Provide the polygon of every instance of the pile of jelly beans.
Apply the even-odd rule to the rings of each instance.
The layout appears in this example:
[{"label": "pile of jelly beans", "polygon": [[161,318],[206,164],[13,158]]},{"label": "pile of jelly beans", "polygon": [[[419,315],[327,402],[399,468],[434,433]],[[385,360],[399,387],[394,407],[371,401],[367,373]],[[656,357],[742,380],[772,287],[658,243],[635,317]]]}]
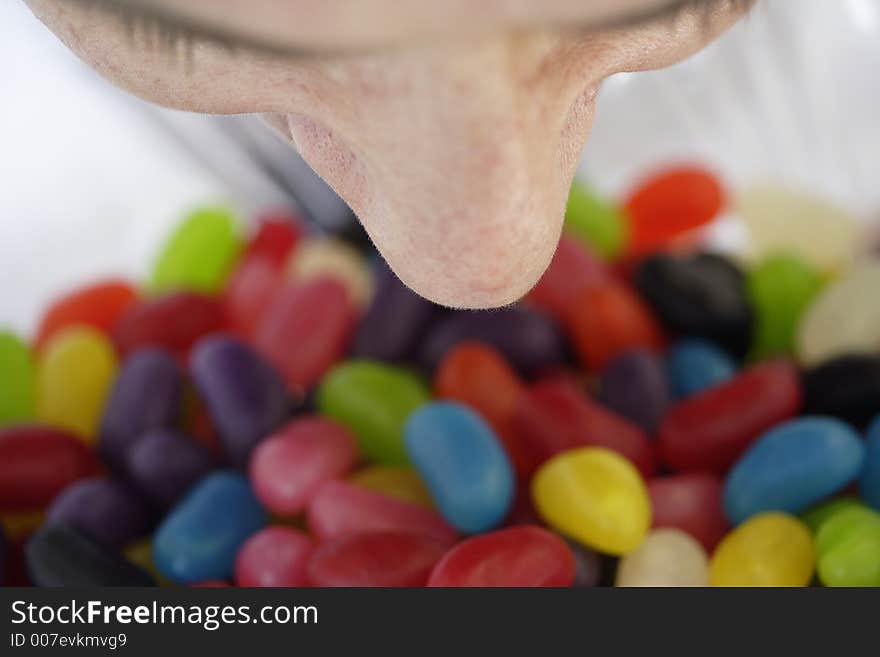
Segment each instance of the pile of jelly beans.
[{"label": "pile of jelly beans", "polygon": [[[7,584],[59,585],[338,586],[880,586],[880,302],[880,260],[854,256],[861,241],[857,221],[828,203],[768,186],[731,197],[709,171],[693,165],[655,171],[617,205],[578,184],[572,190],[562,242],[545,276],[523,301],[512,307],[482,313],[438,308],[407,290],[378,259],[330,236],[309,234],[291,213],[267,214],[247,233],[223,207],[191,212],[162,247],[147,282],[104,280],[72,291],[48,307],[32,340],[0,332],[0,574]],[[732,210],[752,232],[749,249],[733,257],[701,248],[708,225]]]}]

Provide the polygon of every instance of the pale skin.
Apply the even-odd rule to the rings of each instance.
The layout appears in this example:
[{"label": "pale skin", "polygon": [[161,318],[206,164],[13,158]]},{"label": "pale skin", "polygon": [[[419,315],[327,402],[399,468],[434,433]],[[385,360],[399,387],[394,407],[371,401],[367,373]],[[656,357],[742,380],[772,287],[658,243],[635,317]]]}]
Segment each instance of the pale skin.
[{"label": "pale skin", "polygon": [[551,260],[561,231],[568,190],[591,128],[595,96],[603,79],[617,72],[664,67],[688,57],[726,30],[747,10],[750,3],[725,0],[683,3],[664,0],[257,0],[116,0],[159,15],[163,22],[194,29],[188,52],[181,44],[159,47],[153,20],[130,32],[117,12],[104,10],[113,1],[25,0],[37,15],[67,45],[112,82],[153,103],[197,112],[263,114],[355,211],[380,252],[405,284],[436,303],[463,308],[495,307],[515,302],[535,284]]}]

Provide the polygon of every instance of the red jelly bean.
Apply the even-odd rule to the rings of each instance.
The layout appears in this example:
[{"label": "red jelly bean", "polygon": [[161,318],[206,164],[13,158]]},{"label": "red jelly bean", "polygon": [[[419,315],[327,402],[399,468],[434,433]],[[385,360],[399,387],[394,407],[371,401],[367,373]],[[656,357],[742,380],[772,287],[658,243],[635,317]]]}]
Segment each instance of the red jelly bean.
[{"label": "red jelly bean", "polygon": [[566,383],[558,381],[545,381],[537,384],[523,397],[515,416],[516,429],[520,438],[530,453],[532,470],[551,457],[561,452],[584,446],[597,446],[609,448],[619,453],[631,461],[646,478],[655,472],[654,453],[647,435],[641,428],[604,407]]},{"label": "red jelly bean", "polygon": [[133,287],[124,281],[108,280],[78,289],[60,298],[51,305],[43,317],[37,332],[36,345],[38,349],[54,334],[64,328],[75,325],[88,325],[106,333],[110,332],[118,320],[136,301],[137,294]]},{"label": "red jelly bean", "polygon": [[377,531],[345,535],[322,543],[315,551],[308,566],[308,579],[313,586],[326,587],[420,587],[425,585],[433,568],[449,548],[449,544],[428,536],[409,532],[393,531]]},{"label": "red jelly bean", "polygon": [[266,311],[254,338],[258,350],[281,372],[292,389],[309,388],[346,352],[356,322],[356,310],[344,285],[334,279],[321,278],[289,287],[280,293]]},{"label": "red jelly bean", "polygon": [[251,536],[241,547],[236,557],[234,578],[237,585],[243,587],[297,587],[307,585],[306,569],[314,548],[312,540],[303,532],[287,527],[276,526],[266,528]]},{"label": "red jelly bean", "polygon": [[309,416],[296,419],[271,436],[260,443],[253,453],[249,467],[250,479],[256,495],[268,510],[281,516],[294,516],[301,512],[319,487],[328,480],[343,477],[354,467],[358,457],[356,442],[348,430],[330,420],[319,417]]},{"label": "red jelly bean", "polygon": [[324,484],[312,498],[307,510],[307,519],[310,530],[320,541],[356,532],[387,530],[394,531],[408,531],[428,535],[448,544],[454,543],[458,533],[436,512],[424,506],[410,503],[364,488],[341,481],[331,481]]},{"label": "red jelly bean", "polygon": [[722,482],[718,476],[707,473],[691,473],[651,479],[647,484],[652,506],[652,527],[657,528],[677,528],[689,534],[699,541],[710,554],[729,528],[722,506]]},{"label": "red jelly bean", "polygon": [[672,468],[679,471],[712,471],[722,473],[765,431],[777,424],[796,415],[801,408],[802,394],[797,370],[792,364],[784,361],[773,361],[760,364],[743,371],[735,377],[684,400],[672,407],[662,422],[658,436],[663,459]]},{"label": "red jelly bean", "polygon": [[225,328],[223,307],[220,301],[211,297],[189,292],[178,292],[169,294],[134,306],[121,317],[113,332],[114,341],[121,354],[125,356],[140,348],[148,345],[164,347],[184,359],[192,345],[200,338]]},{"label": "red jelly bean", "polygon": [[527,297],[530,303],[561,321],[565,320],[578,294],[588,285],[607,278],[608,273],[600,259],[592,253],[582,241],[564,234],[560,241],[553,259],[539,282],[531,291]]},{"label": "red jelly bean", "polygon": [[451,349],[440,362],[436,371],[433,385],[435,394],[438,398],[459,401],[476,410],[492,426],[519,474],[524,475],[529,471],[529,456],[514,430],[512,423],[519,400],[526,391],[526,385],[496,349],[478,342],[464,342]]},{"label": "red jelly bean", "polygon": [[227,324],[231,330],[246,338],[251,336],[259,325],[266,311],[283,285],[283,276],[281,271],[272,261],[262,257],[253,257],[243,261],[228,281],[224,297],[224,306]]},{"label": "red jelly bean", "polygon": [[80,438],[58,430],[37,426],[19,426],[0,430],[0,513],[17,513],[41,510],[48,505],[59,492],[78,479],[93,476],[100,472],[100,465],[95,455]]},{"label": "red jelly bean", "polygon": [[610,280],[586,286],[577,297],[569,314],[567,325],[574,345],[584,365],[591,370],[601,370],[610,360],[626,351],[639,348],[657,351],[663,346],[663,338],[661,330],[649,309],[627,285]]},{"label": "red jelly bean", "polygon": [[294,213],[287,211],[274,211],[260,216],[258,220],[258,229],[246,247],[243,256],[244,261],[254,258],[265,258],[279,269],[286,263],[287,258],[298,242],[303,233],[301,220]]},{"label": "red jelly bean", "polygon": [[447,553],[435,567],[428,581],[428,587],[568,587],[574,582],[576,567],[574,556],[570,548],[561,538],[546,530],[532,526],[521,526],[488,533],[465,540]]},{"label": "red jelly bean", "polygon": [[647,253],[669,243],[681,235],[705,225],[719,215],[725,202],[724,193],[718,179],[711,173],[700,167],[687,166],[663,170],[637,187],[626,202],[626,213],[630,222],[630,253]]}]

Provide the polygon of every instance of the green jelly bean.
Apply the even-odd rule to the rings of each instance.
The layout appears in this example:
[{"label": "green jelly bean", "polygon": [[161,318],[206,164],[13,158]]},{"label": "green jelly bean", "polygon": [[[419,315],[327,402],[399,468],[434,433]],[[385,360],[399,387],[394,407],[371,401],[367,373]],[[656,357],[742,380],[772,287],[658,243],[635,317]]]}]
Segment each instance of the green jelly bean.
[{"label": "green jelly bean", "polygon": [[165,243],[153,270],[151,284],[153,292],[159,293],[175,290],[184,290],[212,294],[220,291],[235,264],[242,246],[242,240],[233,212],[224,208],[201,208],[189,214]]},{"label": "green jelly bean", "polygon": [[806,309],[821,289],[823,282],[822,276],[804,259],[794,254],[780,253],[766,258],[751,271],[748,278],[748,291],[755,315],[751,356],[757,360],[771,356],[792,354],[795,337],[800,319]]},{"label": "green jelly bean", "polygon": [[864,505],[855,497],[849,496],[845,496],[822,502],[810,508],[801,515],[801,519],[809,528],[814,535],[818,533],[824,522],[840,511],[851,508],[864,508]]},{"label": "green jelly bean", "polygon": [[417,376],[405,370],[373,361],[358,360],[343,363],[331,370],[321,382],[317,396],[318,409],[324,415],[336,420],[351,430],[357,438],[362,452],[369,460],[391,465],[403,465],[409,463],[403,441],[403,427],[410,413],[429,400],[430,395],[426,386]]},{"label": "green jelly bean", "polygon": [[0,330],[0,425],[16,423],[33,419],[35,412],[35,365],[29,347],[15,334]]},{"label": "green jelly bean", "polygon": [[601,257],[610,260],[619,255],[626,245],[628,237],[628,224],[624,216],[623,211],[598,196],[577,180],[571,187],[566,213],[565,230],[590,245]]},{"label": "green jelly bean", "polygon": [[818,532],[816,543],[818,558],[818,571],[820,580],[827,586],[852,587],[858,586],[871,587],[880,587],[880,514],[864,507],[850,507],[837,512],[825,521]]}]

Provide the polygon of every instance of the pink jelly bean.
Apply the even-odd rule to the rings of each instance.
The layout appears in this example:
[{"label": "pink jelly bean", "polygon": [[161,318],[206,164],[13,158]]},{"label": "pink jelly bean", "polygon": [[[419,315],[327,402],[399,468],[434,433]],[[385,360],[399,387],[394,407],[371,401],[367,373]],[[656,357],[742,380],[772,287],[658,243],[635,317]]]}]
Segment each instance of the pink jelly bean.
[{"label": "pink jelly bean", "polygon": [[457,532],[436,512],[426,507],[390,497],[374,491],[338,480],[324,483],[313,497],[307,509],[307,521],[312,533],[321,541],[352,533],[370,531],[407,531],[431,536],[443,542],[452,543],[457,539]]},{"label": "pink jelly bean", "polygon": [[564,234],[559,243],[553,260],[536,286],[532,289],[527,298],[530,303],[561,321],[565,320],[577,295],[586,286],[595,281],[600,281],[610,275],[602,262],[582,241]]},{"label": "pink jelly bean", "polygon": [[278,210],[265,213],[258,218],[258,229],[246,247],[242,259],[247,260],[254,258],[265,258],[272,262],[277,268],[281,268],[285,263],[289,255],[303,235],[302,222],[299,216],[290,210]]},{"label": "pink jelly bean", "polygon": [[294,389],[311,387],[338,360],[345,354],[355,325],[356,310],[344,285],[334,279],[320,278],[284,289],[266,310],[254,337],[255,346],[284,376],[289,386]]},{"label": "pink jelly bean", "polygon": [[344,535],[322,543],[314,552],[308,566],[309,581],[313,586],[328,587],[417,587],[425,585],[433,567],[451,546],[430,536],[405,532],[380,531]]},{"label": "pink jelly bean", "polygon": [[277,265],[264,257],[254,257],[243,261],[229,279],[224,297],[224,308],[226,321],[231,330],[245,337],[250,337],[254,332],[280,289],[283,282],[282,275]]},{"label": "pink jelly bean", "polygon": [[241,547],[236,558],[234,576],[236,584],[243,587],[295,587],[307,585],[306,569],[314,548],[312,540],[303,532],[287,527],[276,526],[263,529],[249,538]]},{"label": "pink jelly bean", "polygon": [[304,510],[316,490],[327,480],[344,477],[355,465],[358,457],[355,439],[347,429],[330,420],[315,416],[304,416],[294,420],[259,444],[252,456],[249,471],[252,485],[257,496],[268,510],[282,516],[294,516]]}]

